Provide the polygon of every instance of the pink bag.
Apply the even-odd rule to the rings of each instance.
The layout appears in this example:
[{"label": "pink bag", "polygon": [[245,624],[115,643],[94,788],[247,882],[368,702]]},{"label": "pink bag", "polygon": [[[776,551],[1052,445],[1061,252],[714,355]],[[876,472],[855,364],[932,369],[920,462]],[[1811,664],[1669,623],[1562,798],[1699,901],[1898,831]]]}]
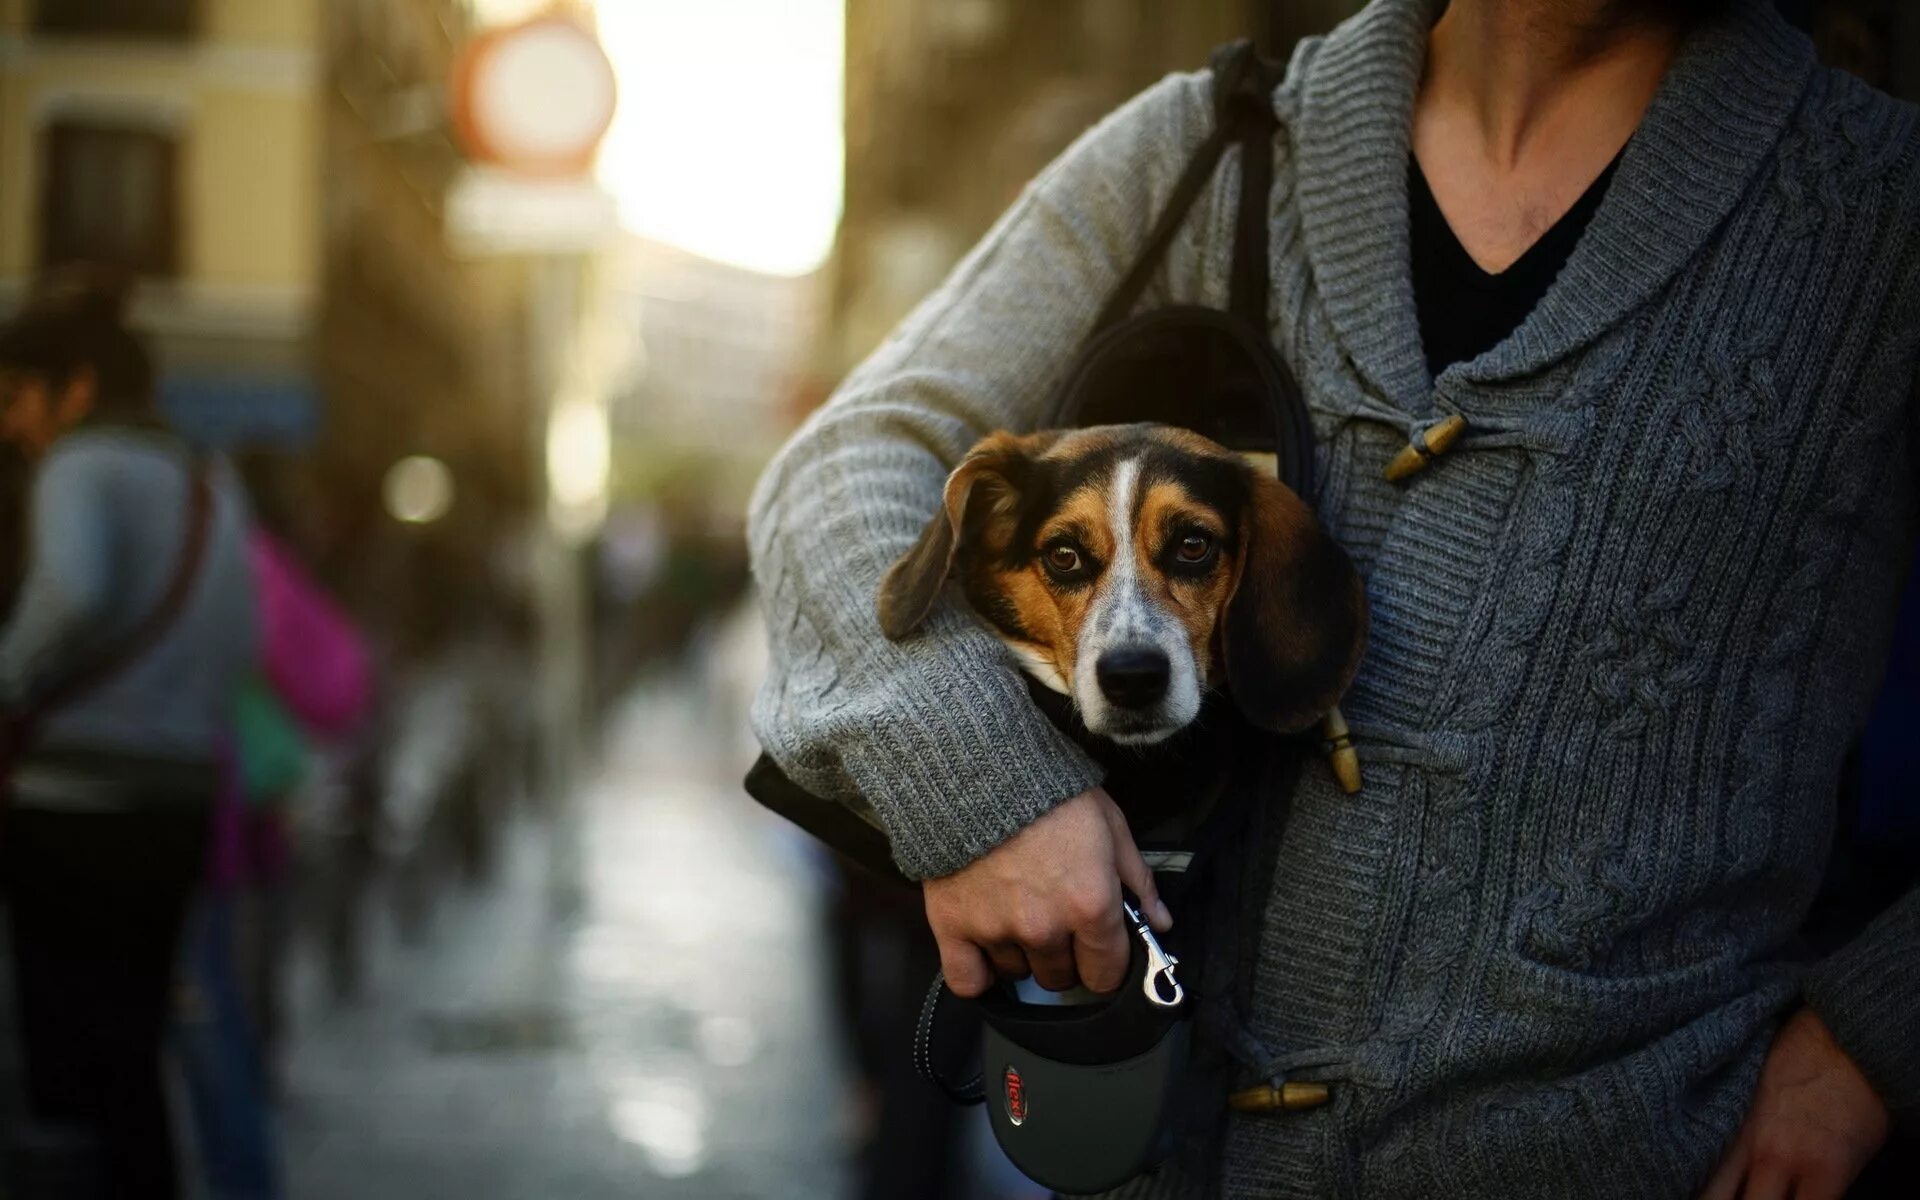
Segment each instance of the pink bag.
[{"label": "pink bag", "polygon": [[287,551],[257,527],[250,534],[249,549],[261,624],[261,656],[266,676],[289,711],[312,732],[327,738],[349,734],[367,709],[371,691],[371,671],[366,644],[347,616],[322,592]]}]

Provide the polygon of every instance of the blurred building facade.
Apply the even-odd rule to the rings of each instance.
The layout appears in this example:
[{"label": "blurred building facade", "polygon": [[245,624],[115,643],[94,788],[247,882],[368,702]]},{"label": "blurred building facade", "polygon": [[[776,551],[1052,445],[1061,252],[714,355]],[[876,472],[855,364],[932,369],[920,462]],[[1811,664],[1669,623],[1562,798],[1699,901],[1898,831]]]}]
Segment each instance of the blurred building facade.
[{"label": "blurred building facade", "polygon": [[[158,351],[163,408],[189,439],[231,451],[244,469],[260,521],[289,542],[357,618],[396,677],[479,643],[538,664],[555,696],[581,690],[580,617],[568,587],[579,569],[550,527],[546,476],[549,411],[560,389],[584,387],[574,369],[595,283],[592,254],[480,253],[449,217],[452,199],[472,173],[451,136],[448,93],[462,44],[502,8],[495,0],[0,0],[0,315],[20,302],[39,273],[67,261],[114,262],[136,278],[132,318]],[[411,459],[442,495],[395,504],[389,472]],[[545,725],[580,737],[568,705]],[[14,472],[0,515],[19,516]]]},{"label": "blurred building facade", "polygon": [[141,277],[133,317],[154,341],[163,370],[163,404],[179,423],[205,441],[293,445],[312,437],[320,415],[311,362],[321,280],[318,83],[322,69],[320,0],[0,0],[0,254],[0,307],[12,307],[38,270],[72,260],[111,260]]},{"label": "blurred building facade", "polygon": [[623,456],[621,478],[643,490],[674,464],[699,463],[706,473],[707,500],[718,511],[740,511],[755,476],[779,443],[818,321],[819,275],[781,276],[721,262],[654,240],[634,236],[626,241],[609,267],[609,321],[632,339],[611,398],[611,429]]},{"label": "blurred building facade", "polygon": [[[329,582],[360,594],[362,612],[391,615],[392,597],[431,598],[434,581],[483,575],[496,533],[534,507],[526,323],[528,271],[523,261],[456,259],[444,225],[444,199],[463,164],[446,128],[444,97],[457,46],[475,24],[470,0],[0,0],[0,309],[12,307],[41,270],[72,260],[116,263],[138,278],[132,315],[158,351],[164,409],[190,438],[267,459],[250,472],[262,512],[318,559]],[[448,463],[456,487],[453,505],[434,530],[397,529],[382,503],[382,478],[396,460],[424,453]],[[447,606],[427,604],[423,622],[445,621]]]},{"label": "blurred building facade", "polygon": [[[318,168],[322,178],[320,298],[317,314],[318,373],[327,401],[327,421],[302,465],[296,512],[323,503],[325,527],[305,531],[336,579],[356,591],[363,607],[403,606],[408,637],[462,627],[473,598],[493,594],[489,578],[501,538],[537,512],[527,317],[531,279],[523,261],[457,257],[447,222],[447,197],[465,167],[446,125],[445,97],[458,46],[473,29],[471,6],[461,0],[330,0],[325,6]],[[417,455],[445,463],[452,486],[449,508],[429,524],[398,526],[382,492],[393,464]]]}]

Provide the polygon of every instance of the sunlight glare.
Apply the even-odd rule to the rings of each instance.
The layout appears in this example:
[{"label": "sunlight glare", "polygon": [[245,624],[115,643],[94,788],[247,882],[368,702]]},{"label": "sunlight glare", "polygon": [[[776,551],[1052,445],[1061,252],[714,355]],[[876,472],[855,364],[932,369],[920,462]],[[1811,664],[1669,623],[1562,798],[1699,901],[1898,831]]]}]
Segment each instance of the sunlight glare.
[{"label": "sunlight glare", "polygon": [[595,9],[599,31],[618,77],[619,109],[599,157],[598,180],[616,198],[628,229],[710,258],[774,274],[799,275],[818,267],[831,249],[842,203],[843,0],[600,0]]}]

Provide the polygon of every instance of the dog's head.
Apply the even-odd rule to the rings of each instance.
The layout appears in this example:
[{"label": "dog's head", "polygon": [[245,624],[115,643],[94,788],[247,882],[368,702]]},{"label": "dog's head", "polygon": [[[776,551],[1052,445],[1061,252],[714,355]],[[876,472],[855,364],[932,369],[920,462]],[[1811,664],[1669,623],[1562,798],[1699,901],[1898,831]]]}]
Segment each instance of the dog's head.
[{"label": "dog's head", "polygon": [[882,582],[877,609],[883,633],[897,641],[929,614],[950,575],[958,575],[967,599],[1040,682],[1070,697],[1089,731],[1125,745],[1154,743],[1190,724],[1218,670],[1243,713],[1257,726],[1284,732],[1304,728],[1339,700],[1361,661],[1367,623],[1363,587],[1348,559],[1297,495],[1232,452],[1196,434],[1165,426],[1131,425],[1029,435],[993,434],[978,443],[947,479],[943,507]]}]

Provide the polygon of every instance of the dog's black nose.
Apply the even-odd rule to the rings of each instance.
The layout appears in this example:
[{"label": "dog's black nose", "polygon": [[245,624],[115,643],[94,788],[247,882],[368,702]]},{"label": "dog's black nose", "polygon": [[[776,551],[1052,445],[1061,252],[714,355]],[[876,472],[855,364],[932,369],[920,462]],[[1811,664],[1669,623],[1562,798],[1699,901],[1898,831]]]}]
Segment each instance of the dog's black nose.
[{"label": "dog's black nose", "polygon": [[1144,709],[1157,704],[1167,693],[1171,666],[1166,655],[1156,648],[1127,648],[1103,653],[1096,662],[1096,678],[1102,692],[1111,703],[1126,709]]}]

